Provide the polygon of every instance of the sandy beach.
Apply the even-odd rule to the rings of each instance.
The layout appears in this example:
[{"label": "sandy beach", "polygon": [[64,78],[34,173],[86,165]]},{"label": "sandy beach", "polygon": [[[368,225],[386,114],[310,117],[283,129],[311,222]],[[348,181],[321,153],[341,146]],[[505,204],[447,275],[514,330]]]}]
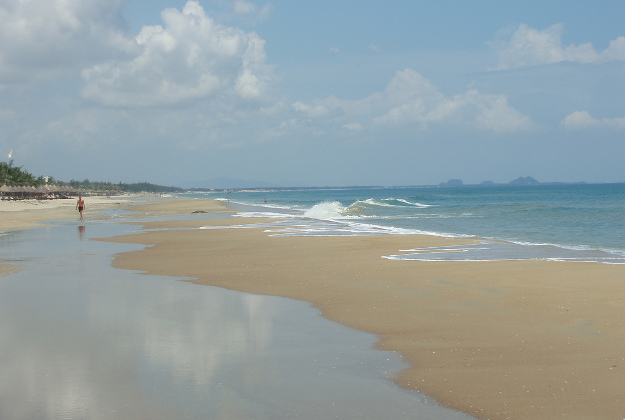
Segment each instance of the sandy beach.
[{"label": "sandy beach", "polygon": [[[625,402],[622,397],[625,381],[625,331],[622,322],[625,269],[622,265],[536,261],[460,262],[399,261],[382,258],[409,248],[457,244],[460,240],[418,235],[389,235],[350,237],[273,237],[255,224],[265,221],[258,218],[212,218],[162,222],[161,216],[197,213],[229,213],[222,202],[209,200],[161,199],[128,207],[143,217],[154,216],[154,221],[140,221],[146,229],[160,229],[105,240],[153,245],[143,250],[116,255],[113,266],[147,273],[192,278],[193,282],[257,294],[274,295],[312,302],[329,320],[378,335],[380,349],[398,351],[410,366],[395,379],[400,386],[430,395],[444,405],[485,419],[528,418],[625,419]],[[76,217],[75,202],[49,204],[0,203],[0,227],[4,230],[31,227],[37,221]],[[124,200],[102,198],[102,205],[124,205]],[[5,263],[2,274],[10,274],[16,267]],[[8,210],[4,204],[24,206],[20,211]],[[87,211],[96,207],[96,201],[87,198]],[[247,225],[247,229],[227,229],[232,225]],[[188,229],[211,225],[214,229]]]},{"label": "sandy beach", "polygon": [[[0,200],[0,231],[10,231],[33,228],[42,226],[43,222],[47,221],[78,218],[79,215],[76,209],[76,199],[69,199],[39,200],[32,199],[26,200]],[[93,197],[85,197],[86,203],[85,215],[104,208],[112,206],[118,206],[129,203],[132,197],[128,196],[109,197],[95,196]],[[0,264],[0,275],[7,275],[20,271],[21,267],[10,264]],[[90,214],[91,218],[96,218],[101,216]]]},{"label": "sandy beach", "polygon": [[[78,218],[79,215],[76,209],[77,197],[69,199],[37,200],[33,199],[23,200],[0,200],[0,230],[6,231],[30,228],[38,226],[41,222],[54,220]],[[128,203],[135,198],[131,196],[119,196],[113,197],[93,196],[91,197],[84,197],[86,204],[85,215],[111,206],[117,206]],[[91,214],[90,217],[98,217]]]},{"label": "sandy beach", "polygon": [[[141,251],[117,255],[114,267],[139,270],[146,273],[195,278],[194,282],[254,293],[289,297],[314,303],[329,320],[378,335],[380,349],[399,351],[411,367],[395,378],[398,384],[434,397],[442,404],[486,419],[529,418],[624,418],[625,404],[622,395],[625,384],[625,331],[622,322],[625,267],[617,265],[539,261],[463,262],[426,262],[389,260],[382,257],[415,247],[450,245],[459,241],[439,237],[412,235],[389,235],[358,237],[273,237],[252,225],[263,221],[256,218],[227,218],[221,219],[143,223],[147,229],[161,229],[114,239],[115,241],[153,245]],[[186,214],[196,211],[224,211],[222,202],[174,200],[170,202],[137,207],[138,211],[155,214]],[[202,226],[226,226],[250,224],[249,229],[187,229]]]}]

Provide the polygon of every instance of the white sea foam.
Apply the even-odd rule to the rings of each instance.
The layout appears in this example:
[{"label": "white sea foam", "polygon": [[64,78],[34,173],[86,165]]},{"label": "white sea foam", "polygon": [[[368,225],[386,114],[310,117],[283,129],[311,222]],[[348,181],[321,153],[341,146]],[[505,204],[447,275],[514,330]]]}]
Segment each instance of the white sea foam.
[{"label": "white sea foam", "polygon": [[340,202],[336,201],[327,201],[315,205],[308,210],[304,212],[304,216],[306,217],[323,220],[333,220],[341,218],[345,212],[346,208],[342,206]]},{"label": "white sea foam", "polygon": [[[408,205],[413,206],[419,208],[425,208],[432,207],[432,205],[424,204],[416,202],[411,202],[407,200],[403,199],[396,199],[397,200],[396,201],[404,203]],[[391,200],[395,200],[395,199],[388,199]]]},{"label": "white sea foam", "polygon": [[399,198],[392,198],[376,199],[371,198],[364,200],[359,200],[349,207],[363,205],[371,207],[376,207],[374,206],[383,207],[407,207],[425,208],[432,207],[431,205],[423,204],[409,201],[409,200]]},{"label": "white sea foam", "polygon": [[281,213],[269,211],[246,211],[248,212],[236,213],[231,217],[243,217],[272,218],[287,219],[300,218],[300,216],[292,214],[286,213]]},{"label": "white sea foam", "polygon": [[625,264],[625,256],[598,250],[565,248],[549,244],[524,244],[501,241],[483,241],[479,244],[442,247],[421,248],[402,251],[407,253],[387,256],[383,258],[401,260],[436,261],[491,261],[514,260],[539,260],[560,261],[593,262],[616,264]]}]

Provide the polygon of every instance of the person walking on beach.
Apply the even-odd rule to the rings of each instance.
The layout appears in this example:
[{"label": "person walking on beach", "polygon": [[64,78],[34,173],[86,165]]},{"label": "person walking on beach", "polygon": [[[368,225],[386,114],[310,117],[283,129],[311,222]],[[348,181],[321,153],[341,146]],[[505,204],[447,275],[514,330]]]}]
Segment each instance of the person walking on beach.
[{"label": "person walking on beach", "polygon": [[83,218],[83,210],[86,208],[85,203],[81,196],[80,195],[76,205],[76,209],[79,211],[81,221]]}]

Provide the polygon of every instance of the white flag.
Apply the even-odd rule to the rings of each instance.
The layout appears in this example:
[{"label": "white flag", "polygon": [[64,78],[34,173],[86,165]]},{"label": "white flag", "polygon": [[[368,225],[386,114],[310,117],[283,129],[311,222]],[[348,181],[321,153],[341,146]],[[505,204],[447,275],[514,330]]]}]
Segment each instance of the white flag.
[{"label": "white flag", "polygon": [[8,153],[8,159],[11,159],[13,150],[11,148]]}]

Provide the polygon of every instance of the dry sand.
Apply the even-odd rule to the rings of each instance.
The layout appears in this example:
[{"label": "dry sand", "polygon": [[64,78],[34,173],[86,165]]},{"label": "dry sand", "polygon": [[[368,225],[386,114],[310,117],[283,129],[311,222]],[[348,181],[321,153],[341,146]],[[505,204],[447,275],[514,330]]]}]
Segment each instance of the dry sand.
[{"label": "dry sand", "polygon": [[[260,228],[191,230],[182,228],[212,225],[253,224],[261,220],[250,218],[224,218],[200,220],[143,222],[147,228],[170,228],[110,239],[115,241],[155,245],[140,251],[117,255],[114,267],[142,270],[148,273],[194,278],[194,282],[254,293],[283,296],[312,302],[331,320],[378,335],[380,349],[399,351],[412,367],[400,373],[396,381],[401,386],[431,395],[444,405],[484,418],[497,419],[620,419],[625,418],[625,329],[622,322],[625,305],[625,267],[620,265],[534,261],[468,262],[434,262],[389,260],[382,257],[410,248],[451,244],[459,241],[419,235],[348,237],[271,237]],[[225,212],[222,203],[207,200],[173,200],[163,203],[133,207],[144,215],[187,214],[194,211]]]},{"label": "dry sand", "polygon": [[[38,200],[33,199],[25,200],[0,200],[0,231],[19,230],[38,226],[40,222],[52,220],[79,218],[79,214],[76,208],[77,197],[70,199]],[[111,197],[95,196],[93,197],[83,197],[85,201],[86,207],[83,213],[85,217],[101,217],[89,214],[106,207],[127,204],[137,198],[130,196],[121,196]]]}]

